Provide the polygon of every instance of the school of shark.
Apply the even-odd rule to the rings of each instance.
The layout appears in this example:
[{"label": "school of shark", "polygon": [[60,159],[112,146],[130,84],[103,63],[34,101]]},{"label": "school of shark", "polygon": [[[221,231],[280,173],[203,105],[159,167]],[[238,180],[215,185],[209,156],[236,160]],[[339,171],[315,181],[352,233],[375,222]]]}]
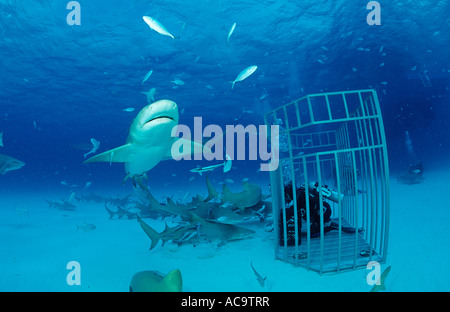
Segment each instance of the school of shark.
[{"label": "school of shark", "polygon": [[[190,199],[174,201],[171,197],[175,194],[168,194],[164,203],[156,199],[147,183],[149,172],[161,162],[196,155],[196,153],[213,154],[212,148],[205,143],[174,136],[173,132],[179,124],[180,116],[178,104],[169,99],[155,100],[156,88],[140,92],[146,96],[147,105],[138,112],[129,127],[126,141],[121,145],[97,154],[101,143],[94,138],[91,139],[92,147],[84,156],[84,166],[98,166],[94,163],[121,164],[125,167],[122,185],[129,179],[134,187],[134,195],[113,198],[96,194],[78,195],[73,192],[68,199],[47,199],[48,208],[63,211],[76,211],[78,205],[84,202],[91,202],[104,206],[106,219],[135,220],[135,225],[148,239],[148,245],[143,247],[154,253],[168,245],[179,247],[206,244],[218,248],[239,240],[255,239],[255,227],[267,232],[273,231],[272,205],[269,194],[263,194],[261,186],[246,179],[242,181],[241,190],[233,193],[226,182],[221,182],[223,188],[219,191],[209,177],[219,168],[225,173],[232,169],[232,159],[228,154],[223,162],[204,167],[196,167],[189,171],[194,174],[198,173],[204,181],[207,197],[197,194]],[[182,279],[180,270],[175,269],[166,274],[156,271],[141,271],[132,276],[129,291],[182,291]],[[26,163],[11,156],[0,154],[0,174],[4,175],[11,171],[21,169]],[[142,16],[143,21],[154,31],[173,40],[177,39],[157,20],[148,16]],[[251,65],[240,72],[231,83],[231,89],[235,89],[236,84],[250,77],[257,69],[257,65]],[[263,276],[255,268],[254,263],[250,262],[248,269],[255,277],[261,287],[265,287],[267,276]],[[86,232],[95,231],[96,225],[85,222],[77,225],[77,229]],[[158,231],[148,219],[164,221],[164,230]],[[373,291],[384,290],[384,280],[389,272],[390,268],[382,277],[382,284]],[[233,23],[226,39],[228,43],[237,25]],[[142,80],[142,86],[146,83],[154,71],[150,70]],[[178,86],[185,83],[179,79],[173,79],[172,83]],[[0,148],[5,149],[3,142],[3,132],[0,132]],[[123,110],[131,114],[135,109],[131,107]],[[89,187],[90,181],[84,188]]]}]

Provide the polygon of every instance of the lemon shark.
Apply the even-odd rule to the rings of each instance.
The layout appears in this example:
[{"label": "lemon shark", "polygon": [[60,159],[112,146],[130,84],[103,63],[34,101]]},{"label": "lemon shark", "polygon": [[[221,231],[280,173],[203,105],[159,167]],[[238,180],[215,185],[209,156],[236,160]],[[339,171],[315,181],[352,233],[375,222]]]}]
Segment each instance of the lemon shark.
[{"label": "lemon shark", "polygon": [[256,205],[260,202],[262,198],[262,194],[261,189],[258,185],[250,183],[247,181],[243,181],[242,185],[244,189],[242,192],[232,193],[227,186],[223,183],[223,190],[222,194],[219,194],[212,185],[209,180],[208,175],[206,178],[207,189],[208,191],[208,196],[205,200],[205,202],[217,197],[220,198],[221,202],[224,203],[228,202],[238,207],[241,211],[247,208],[252,207]]},{"label": "lemon shark", "polygon": [[163,244],[168,241],[178,244],[191,243],[212,242],[222,244],[228,241],[239,240],[252,237],[255,231],[242,227],[231,224],[226,224],[211,220],[206,220],[191,212],[190,216],[190,220],[183,225],[169,227],[166,222],[164,231],[159,233],[146,223],[139,217],[137,218],[140,225],[146,235],[150,238],[151,242],[150,250],[156,247],[157,243],[162,240]]},{"label": "lemon shark", "polygon": [[[178,126],[179,116],[177,104],[170,100],[164,99],[155,102],[144,107],[138,114],[132,123],[129,129],[128,137],[125,144],[97,155],[83,162],[83,164],[97,162],[109,162],[110,164],[114,162],[124,163],[126,174],[124,181],[129,177],[136,185],[135,181],[145,176],[145,173],[157,165],[160,161],[177,157],[176,159],[181,159],[185,153],[190,153],[196,151],[203,151],[203,153],[213,153],[210,149],[197,142],[187,140],[183,138],[172,137],[172,130]],[[172,150],[172,145],[179,140],[178,144],[181,148]],[[186,144],[191,147],[189,151],[183,152],[182,148]]]},{"label": "lemon shark", "polygon": [[174,269],[165,276],[159,272],[155,271],[142,271],[135,274],[132,278],[129,288],[130,292],[182,292],[182,279],[180,270]]},{"label": "lemon shark", "polygon": [[19,160],[12,157],[6,155],[0,154],[0,174],[4,174],[9,171],[16,170],[22,168],[25,164],[25,163]]},{"label": "lemon shark", "polygon": [[175,203],[171,198],[167,198],[167,204],[165,205],[159,203],[150,192],[146,186],[143,190],[149,202],[151,209],[165,212],[166,213],[180,216],[183,221],[190,221],[192,217],[192,212],[195,211],[195,214],[200,217],[209,221],[216,221],[221,223],[232,224],[238,223],[245,220],[245,218],[230,209],[223,207],[216,203],[210,202],[206,202],[202,200],[194,199],[190,203],[184,204]]},{"label": "lemon shark", "polygon": [[252,261],[251,264],[250,262],[251,266],[251,267],[259,283],[262,287],[264,287],[266,279],[268,278],[266,277],[263,278],[255,269],[252,264]]}]

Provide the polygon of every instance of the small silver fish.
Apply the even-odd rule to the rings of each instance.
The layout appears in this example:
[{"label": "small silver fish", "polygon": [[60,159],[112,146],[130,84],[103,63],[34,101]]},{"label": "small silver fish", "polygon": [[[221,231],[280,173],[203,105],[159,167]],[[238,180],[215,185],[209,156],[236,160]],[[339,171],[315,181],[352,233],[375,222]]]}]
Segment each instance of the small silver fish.
[{"label": "small silver fish", "polygon": [[141,84],[144,84],[147,79],[152,75],[153,71],[154,70],[150,70],[145,76]]},{"label": "small silver fish", "polygon": [[95,154],[98,148],[99,148],[100,142],[94,138],[91,138],[91,142],[93,146],[92,148],[88,153],[84,154],[84,158],[86,158],[90,153]]},{"label": "small silver fish", "polygon": [[94,224],[90,224],[85,222],[80,225],[77,224],[77,230],[80,229],[84,231],[85,233],[88,232],[92,231],[96,229],[96,226]]},{"label": "small silver fish", "polygon": [[146,91],[141,91],[142,94],[146,95],[147,99],[147,103],[150,104],[154,102],[155,102],[155,98],[154,97],[156,93],[156,88],[151,88],[150,90],[145,92]]},{"label": "small silver fish", "polygon": [[224,163],[210,166],[204,167],[198,167],[190,170],[190,172],[197,173],[201,174],[199,175],[201,176],[203,172],[212,171],[219,167],[224,166],[223,172],[228,172],[231,168],[232,164],[232,160],[230,156],[228,155],[226,155],[226,159]]},{"label": "small silver fish", "polygon": [[171,81],[173,83],[177,85],[184,85],[185,84],[184,81],[183,81],[179,79],[175,79]]},{"label": "small silver fish", "polygon": [[158,21],[155,19],[148,16],[143,16],[143,19],[145,22],[149,27],[162,35],[168,36],[172,38],[173,39],[175,39],[173,35],[169,33],[167,29]]},{"label": "small silver fish", "polygon": [[15,210],[16,213],[20,215],[25,216],[29,218],[30,217],[28,211],[28,207],[26,207],[22,205],[16,205]]},{"label": "small silver fish", "polygon": [[232,89],[234,88],[234,84],[239,81],[242,81],[247,78],[251,75],[256,71],[258,67],[256,65],[252,65],[241,71],[234,81],[231,82],[232,84],[231,90]]},{"label": "small silver fish", "polygon": [[227,41],[228,43],[229,41],[229,40],[235,29],[236,25],[236,23],[234,23],[231,28],[228,34]]},{"label": "small silver fish", "polygon": [[69,202],[72,202],[75,198],[76,193],[75,192],[71,192],[69,199]]}]

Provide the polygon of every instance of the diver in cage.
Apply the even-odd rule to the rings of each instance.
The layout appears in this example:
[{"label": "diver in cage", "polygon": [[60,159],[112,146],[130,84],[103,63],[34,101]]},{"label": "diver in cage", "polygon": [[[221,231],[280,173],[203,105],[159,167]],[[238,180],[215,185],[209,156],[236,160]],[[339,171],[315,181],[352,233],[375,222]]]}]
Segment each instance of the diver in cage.
[{"label": "diver in cage", "polygon": [[[314,187],[309,189],[309,195],[310,227],[310,231],[312,238],[320,234],[320,207],[319,194],[316,187]],[[284,189],[285,196],[287,229],[293,228],[295,223],[294,218],[294,194],[292,184],[286,185]],[[306,221],[306,210],[307,206],[306,201],[306,194],[305,187],[303,186],[296,189],[296,201],[297,207],[296,207],[298,219],[298,224],[299,232],[301,232],[301,221],[302,219]],[[328,232],[332,229],[329,224],[331,217],[331,207],[326,201],[322,201],[323,212],[324,232]],[[290,237],[293,236],[295,240],[295,232],[290,234],[288,230],[288,243]],[[282,214],[279,219],[282,220]]]},{"label": "diver in cage", "polygon": [[[320,197],[318,187],[318,183],[310,183],[308,188],[309,192],[310,226],[310,233],[311,237],[316,237],[320,235]],[[293,246],[295,241],[294,198],[292,184],[287,184],[284,189],[285,197],[285,204],[287,236],[287,242],[289,246]],[[331,221],[331,216],[332,212],[330,204],[326,201],[322,201],[323,213],[323,225],[324,233],[327,233],[333,230],[340,230],[346,233],[355,233],[356,229],[351,227],[341,226],[337,223]],[[306,221],[306,191],[303,185],[296,189],[296,198],[298,221],[298,230],[301,234],[302,223],[301,220]],[[325,185],[321,189],[323,199],[326,199],[338,202],[343,196],[332,190]],[[283,218],[281,211],[280,216],[280,229],[283,230],[283,226],[282,222]],[[280,234],[281,242],[283,244],[283,238]],[[364,230],[358,229],[359,234]],[[300,244],[301,239],[300,235],[298,239]]]},{"label": "diver in cage", "polygon": [[[284,212],[280,211],[279,222],[280,233],[283,233],[284,229],[284,225],[286,225],[286,231],[287,235],[286,242],[287,246],[295,246],[295,216],[294,207],[293,192],[292,185],[285,185],[285,204],[286,224],[284,224],[283,219],[283,213]],[[297,208],[297,219],[298,233],[301,233],[302,225],[302,217],[301,213]],[[280,237],[280,245],[284,245],[284,235],[282,234],[278,237]],[[301,245],[301,235],[298,235],[298,244]],[[298,199],[298,193],[297,196]]]}]

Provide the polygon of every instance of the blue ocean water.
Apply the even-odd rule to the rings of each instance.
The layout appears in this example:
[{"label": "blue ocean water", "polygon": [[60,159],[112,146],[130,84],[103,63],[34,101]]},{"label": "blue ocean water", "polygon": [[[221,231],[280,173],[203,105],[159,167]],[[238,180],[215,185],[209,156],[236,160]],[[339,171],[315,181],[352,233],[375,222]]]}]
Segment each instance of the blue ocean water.
[{"label": "blue ocean water", "polygon": [[[410,162],[405,143],[405,132],[409,133],[415,152],[415,161],[422,161],[426,171],[447,166],[450,149],[450,89],[450,15],[450,1],[397,1],[381,2],[381,25],[368,26],[366,3],[351,1],[287,1],[215,0],[187,1],[174,0],[130,1],[79,1],[81,9],[81,25],[68,25],[66,1],[0,0],[0,71],[0,130],[4,136],[0,153],[14,157],[27,163],[24,167],[0,176],[0,192],[4,198],[11,193],[26,195],[42,192],[60,194],[68,191],[68,185],[82,188],[91,181],[93,190],[118,190],[124,194],[132,190],[132,183],[121,184],[125,174],[123,165],[103,163],[83,165],[84,155],[91,147],[90,139],[94,138],[101,142],[98,153],[124,144],[129,126],[140,109],[147,105],[146,97],[140,92],[156,88],[155,100],[169,99],[177,102],[180,112],[180,123],[192,126],[194,116],[202,117],[204,125],[264,124],[264,113],[307,94],[373,88],[378,94],[385,128],[391,172],[402,172]],[[205,195],[204,180],[188,170],[219,162],[167,161],[159,164],[148,173],[148,186],[169,197],[188,185],[197,183]],[[269,174],[257,172],[260,161],[234,161],[232,170],[228,175],[214,170],[215,182],[228,178],[238,182],[247,177],[267,189]],[[164,36],[151,29],[142,19],[145,14],[161,22],[176,38]],[[242,70],[251,65],[259,66],[255,73],[231,88],[231,83]],[[227,35],[234,22],[237,26],[227,43]],[[152,74],[144,84],[142,79],[151,69]],[[182,80],[184,85],[173,84],[174,78]],[[129,107],[136,108],[132,113],[123,110]]]},{"label": "blue ocean water", "polygon": [[[2,151],[28,163],[23,169],[1,180],[9,186],[50,185],[69,176],[74,181],[84,181],[89,173],[93,173],[103,184],[115,183],[121,179],[121,166],[81,166],[83,151],[77,151],[74,146],[90,143],[92,136],[101,142],[101,150],[119,146],[125,141],[129,125],[146,100],[140,92],[156,87],[156,99],[168,98],[176,102],[184,112],[179,121],[192,124],[194,116],[202,116],[209,124],[236,124],[235,117],[242,124],[263,124],[263,113],[306,94],[328,91],[374,88],[379,92],[392,165],[404,166],[404,132],[410,132],[419,159],[431,158],[438,161],[448,152],[448,95],[450,65],[448,59],[448,3],[419,1],[413,3],[398,1],[382,5],[382,25],[369,26],[366,22],[367,10],[364,4],[322,2],[254,1],[200,1],[193,3],[178,1],[134,1],[126,3],[103,1],[81,3],[81,25],[68,26],[66,1],[2,1],[1,6],[1,24],[2,34],[1,65],[3,76],[0,92],[5,147]],[[160,20],[167,29],[180,36],[177,40],[162,36],[149,28],[142,20],[142,15],[150,15]],[[230,83],[241,70],[253,64],[260,66],[252,78],[236,85],[236,90],[230,90]],[[153,170],[158,177],[171,169],[162,166]],[[226,38],[234,21],[238,24],[228,44]],[[173,78],[182,79],[186,84],[174,90]],[[151,68],[155,71],[145,85],[140,82]],[[126,107],[136,107],[135,113],[122,112]],[[425,75],[429,77],[430,85],[422,83]],[[102,180],[100,176],[106,171],[110,178]],[[254,113],[242,115],[243,109]]]}]

